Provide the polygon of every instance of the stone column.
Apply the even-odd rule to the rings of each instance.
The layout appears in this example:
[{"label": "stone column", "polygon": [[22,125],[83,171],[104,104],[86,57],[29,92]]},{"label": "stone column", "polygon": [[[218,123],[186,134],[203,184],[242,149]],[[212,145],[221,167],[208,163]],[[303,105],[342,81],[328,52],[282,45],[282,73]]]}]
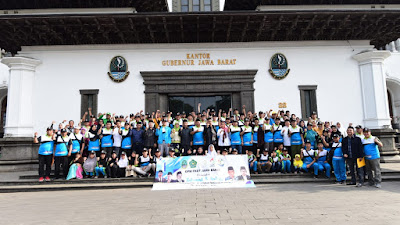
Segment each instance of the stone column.
[{"label": "stone column", "polygon": [[1,62],[11,68],[10,70],[7,100],[8,102],[6,117],[5,137],[33,137],[33,94],[35,70],[37,66],[42,62],[36,59],[25,57],[4,57]]},{"label": "stone column", "polygon": [[392,54],[388,51],[379,51],[375,50],[360,53],[352,57],[358,61],[360,71],[362,95],[364,118],[364,126],[370,128],[372,132],[372,134],[380,138],[384,145],[381,149],[381,160],[384,162],[400,162],[399,152],[395,146],[395,132],[391,126],[391,122],[389,110],[386,81],[386,77],[384,73],[384,66],[382,62]]}]

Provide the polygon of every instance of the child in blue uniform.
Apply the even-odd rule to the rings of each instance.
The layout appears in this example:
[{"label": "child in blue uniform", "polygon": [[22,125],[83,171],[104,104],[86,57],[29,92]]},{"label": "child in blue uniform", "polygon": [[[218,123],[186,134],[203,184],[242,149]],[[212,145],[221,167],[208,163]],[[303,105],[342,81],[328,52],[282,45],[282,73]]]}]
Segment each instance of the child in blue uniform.
[{"label": "child in blue uniform", "polygon": [[346,168],[342,150],[342,145],[339,141],[340,138],[338,134],[334,134],[333,137],[333,141],[331,145],[331,149],[329,153],[329,155],[332,159],[332,161],[334,172],[336,179],[336,183],[339,184],[343,184],[346,180]]},{"label": "child in blue uniform", "polygon": [[314,175],[317,176],[318,174],[318,166],[316,162],[315,153],[315,151],[311,149],[311,143],[308,139],[305,143],[306,147],[305,149],[302,149],[301,154],[301,159],[303,160],[303,164],[301,170],[308,172],[310,168],[314,170]]},{"label": "child in blue uniform", "polygon": [[280,157],[278,156],[275,150],[272,153],[271,158],[270,156],[270,161],[272,164],[271,171],[274,173],[279,172],[279,174],[282,170],[282,165]]},{"label": "child in blue uniform", "polygon": [[253,173],[258,174],[257,167],[257,159],[255,155],[254,155],[252,150],[250,148],[247,153],[249,166],[249,170],[255,172]]},{"label": "child in blue uniform", "polygon": [[288,151],[287,148],[283,148],[283,149],[282,153],[280,157],[282,161],[282,165],[283,167],[282,169],[284,173],[290,173],[291,171],[291,157],[289,153],[288,155]]},{"label": "child in blue uniform", "polygon": [[330,178],[331,172],[331,167],[329,163],[328,162],[327,155],[328,157],[328,152],[327,150],[323,148],[323,144],[322,142],[318,142],[317,146],[317,150],[316,155],[317,159],[318,171],[319,171],[323,172],[325,169],[325,174],[327,178]]}]

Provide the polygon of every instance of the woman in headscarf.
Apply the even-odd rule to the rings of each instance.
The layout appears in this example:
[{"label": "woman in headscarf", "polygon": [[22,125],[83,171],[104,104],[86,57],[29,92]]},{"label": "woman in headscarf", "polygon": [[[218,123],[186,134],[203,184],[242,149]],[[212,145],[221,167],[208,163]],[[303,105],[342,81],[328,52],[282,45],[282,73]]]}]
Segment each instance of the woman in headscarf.
[{"label": "woman in headscarf", "polygon": [[207,157],[215,158],[217,155],[217,153],[215,149],[214,144],[213,146],[212,144],[208,146]]},{"label": "woman in headscarf", "polygon": [[83,165],[83,167],[87,177],[94,177],[95,168],[97,164],[97,159],[94,151],[91,151],[88,158],[86,160]]},{"label": "woman in headscarf", "polygon": [[70,163],[72,164],[70,167],[68,175],[66,179],[67,180],[73,179],[74,178],[81,179],[83,178],[82,174],[83,170],[82,169],[82,165],[84,161],[84,160],[81,154],[79,153],[80,152],[76,153],[74,160]]},{"label": "woman in headscarf", "polygon": [[129,164],[129,162],[128,157],[127,157],[125,152],[122,152],[121,154],[121,158],[118,160],[117,165],[119,166],[118,173],[117,177],[125,177],[126,175],[126,169]]},{"label": "woman in headscarf", "polygon": [[228,148],[230,151],[228,152],[231,152],[232,149],[230,148],[231,144],[230,138],[229,135],[229,129],[226,125],[225,121],[221,121],[223,122],[220,122],[220,127],[217,133],[218,139],[218,146],[220,147],[220,151],[221,150],[225,148]]}]

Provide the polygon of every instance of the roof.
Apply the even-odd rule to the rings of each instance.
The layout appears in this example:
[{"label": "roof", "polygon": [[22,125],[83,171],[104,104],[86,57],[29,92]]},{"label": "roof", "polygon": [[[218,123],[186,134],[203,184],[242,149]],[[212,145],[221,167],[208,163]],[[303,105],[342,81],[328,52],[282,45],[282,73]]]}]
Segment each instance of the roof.
[{"label": "roof", "polygon": [[113,8],[134,7],[139,12],[168,12],[168,7],[167,0],[11,0],[0,0],[0,10],[28,9],[43,9],[76,8]]},{"label": "roof", "polygon": [[254,10],[260,5],[319,5],[326,4],[324,5],[337,4],[399,4],[399,0],[225,0],[225,4],[224,9],[225,11],[230,10]]},{"label": "roof", "polygon": [[400,37],[400,11],[384,10],[386,11],[360,11],[352,12],[344,11],[324,12],[312,11],[304,12],[260,11],[210,12],[188,13],[146,13],[124,14],[78,15],[16,16],[0,16],[0,29],[2,33],[0,37],[0,47],[15,53],[20,50],[20,46],[104,44],[151,43],[187,43],[210,42],[239,42],[272,41],[330,40],[371,40],[371,44],[380,47]]}]

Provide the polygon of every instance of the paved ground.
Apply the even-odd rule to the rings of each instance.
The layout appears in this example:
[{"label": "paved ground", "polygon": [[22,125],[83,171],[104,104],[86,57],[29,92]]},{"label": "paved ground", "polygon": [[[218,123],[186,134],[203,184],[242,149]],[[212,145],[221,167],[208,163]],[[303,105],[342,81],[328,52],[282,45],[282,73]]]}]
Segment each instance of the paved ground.
[{"label": "paved ground", "polygon": [[142,224],[195,224],[199,225],[206,224],[368,224],[399,224],[400,218],[400,182],[385,182],[380,190],[374,188],[364,187],[360,189],[343,185],[299,184],[282,184],[260,185],[256,188],[250,189],[227,189],[168,191],[152,191],[146,188],[134,189],[61,191],[0,194],[0,217],[3,224]]}]

